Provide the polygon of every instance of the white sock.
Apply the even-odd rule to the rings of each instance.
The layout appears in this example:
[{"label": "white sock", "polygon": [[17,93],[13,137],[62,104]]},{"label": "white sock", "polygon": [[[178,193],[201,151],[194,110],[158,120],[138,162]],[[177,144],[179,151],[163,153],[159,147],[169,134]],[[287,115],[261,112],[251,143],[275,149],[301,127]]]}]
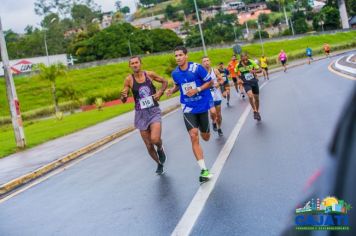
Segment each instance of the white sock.
[{"label": "white sock", "polygon": [[199,166],[202,170],[205,169],[203,170],[207,169],[205,163],[204,159],[199,160],[197,161]]}]

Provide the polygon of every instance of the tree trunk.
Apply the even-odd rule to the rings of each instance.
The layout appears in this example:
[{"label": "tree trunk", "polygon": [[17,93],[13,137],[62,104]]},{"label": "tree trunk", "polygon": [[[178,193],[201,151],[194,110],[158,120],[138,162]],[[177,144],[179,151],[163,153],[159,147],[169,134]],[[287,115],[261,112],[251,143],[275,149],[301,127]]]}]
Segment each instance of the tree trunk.
[{"label": "tree trunk", "polygon": [[56,86],[54,82],[52,82],[52,92],[53,100],[54,104],[55,112],[56,113],[60,111],[58,105],[58,100],[56,94]]},{"label": "tree trunk", "polygon": [[347,29],[350,28],[349,24],[348,19],[345,3],[345,1],[343,0],[338,0],[338,3],[340,15],[342,26],[343,29]]}]

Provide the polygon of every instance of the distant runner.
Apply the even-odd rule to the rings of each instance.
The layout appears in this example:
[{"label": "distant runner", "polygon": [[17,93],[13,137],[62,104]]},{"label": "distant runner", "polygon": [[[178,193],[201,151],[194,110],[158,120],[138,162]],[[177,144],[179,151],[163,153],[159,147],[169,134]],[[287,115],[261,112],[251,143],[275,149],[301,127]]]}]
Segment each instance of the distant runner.
[{"label": "distant runner", "polygon": [[199,142],[199,131],[203,140],[208,141],[210,137],[209,116],[208,112],[213,105],[213,99],[211,95],[210,88],[212,85],[211,79],[207,71],[199,64],[188,61],[187,48],[180,46],[175,48],[174,52],[176,61],[178,65],[176,69],[171,73],[174,81],[174,87],[168,90],[167,91],[167,96],[171,96],[175,92],[180,91],[180,100],[182,107],[185,124],[191,139],[193,152],[201,170],[199,180],[202,183],[208,181],[212,176],[206,167],[202,148]]},{"label": "distant runner", "polygon": [[284,68],[284,72],[288,71],[287,70],[286,64],[287,62],[287,56],[286,54],[282,49],[278,57],[281,63]]},{"label": "distant runner", "polygon": [[202,59],[202,64],[204,68],[208,71],[210,77],[213,82],[213,84],[211,88],[210,88],[214,103],[214,107],[210,108],[210,113],[213,124],[213,130],[218,132],[218,136],[223,136],[223,133],[221,128],[222,120],[221,109],[222,97],[222,93],[220,87],[224,82],[222,77],[220,73],[217,69],[211,67],[211,63],[209,57],[205,56]]},{"label": "distant runner", "polygon": [[325,42],[323,47],[326,57],[329,57],[330,53],[330,48],[329,44],[326,43]]},{"label": "distant runner", "polygon": [[312,49],[309,47],[306,48],[307,63],[310,64],[311,64],[311,60],[313,60],[312,55]]},{"label": "distant runner", "polygon": [[236,91],[236,92],[241,94],[242,98],[246,97],[245,96],[242,84],[238,82],[238,76],[235,71],[236,66],[238,65],[238,61],[236,57],[236,55],[233,55],[231,60],[228,65],[227,69],[229,70],[230,76],[233,81]]},{"label": "distant runner", "polygon": [[258,80],[256,74],[260,72],[261,72],[261,70],[257,64],[252,60],[249,59],[247,53],[242,53],[241,56],[241,60],[237,67],[237,71],[240,72],[240,79],[243,83],[244,88],[247,94],[252,108],[254,113],[254,119],[259,120],[260,122],[261,118],[259,111],[259,89]]},{"label": "distant runner", "polygon": [[268,68],[267,59],[265,56],[266,55],[262,55],[260,59],[260,66],[261,66],[264,78],[266,81],[266,79],[269,80]]},{"label": "distant runner", "polygon": [[[164,173],[163,166],[166,160],[166,155],[164,151],[161,136],[161,111],[158,102],[163,94],[168,85],[167,81],[153,72],[149,71],[141,71],[141,60],[139,56],[134,56],[129,59],[129,65],[133,72],[132,74],[126,77],[120,99],[124,104],[127,100],[128,94],[130,88],[133,94],[135,103],[135,127],[140,130],[141,136],[151,157],[157,164],[156,174],[160,175]],[[156,91],[153,81],[163,84],[160,90]]]},{"label": "distant runner", "polygon": [[224,67],[224,63],[220,61],[218,69],[222,77],[224,82],[222,86],[221,84],[221,90],[223,94],[223,96],[227,101],[227,105],[229,108],[230,104],[230,86],[228,76],[229,78],[229,71],[225,68]]}]

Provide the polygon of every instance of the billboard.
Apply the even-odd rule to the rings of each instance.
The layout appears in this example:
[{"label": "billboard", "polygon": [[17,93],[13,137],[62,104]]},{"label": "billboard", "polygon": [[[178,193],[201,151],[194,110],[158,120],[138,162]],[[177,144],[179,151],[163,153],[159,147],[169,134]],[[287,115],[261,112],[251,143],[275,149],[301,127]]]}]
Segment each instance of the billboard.
[{"label": "billboard", "polygon": [[[33,69],[34,65],[42,63],[46,65],[51,64],[61,63],[65,65],[69,64],[68,63],[67,56],[66,54],[60,54],[58,55],[52,55],[47,57],[47,56],[31,58],[19,59],[14,60],[10,60],[11,72],[12,70],[13,75],[19,75],[19,74],[31,72]],[[3,64],[0,61],[0,76],[4,76]]]}]

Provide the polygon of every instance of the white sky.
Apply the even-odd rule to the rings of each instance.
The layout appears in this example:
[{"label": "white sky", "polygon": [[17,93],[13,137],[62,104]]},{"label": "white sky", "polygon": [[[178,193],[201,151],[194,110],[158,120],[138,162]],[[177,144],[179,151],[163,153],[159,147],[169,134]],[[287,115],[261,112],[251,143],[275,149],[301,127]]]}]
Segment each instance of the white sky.
[{"label": "white sky", "polygon": [[[35,26],[40,23],[41,17],[37,16],[34,11],[34,4],[35,0],[0,0],[0,15],[2,22],[3,28],[6,30],[11,29],[18,33],[23,33],[24,29],[27,25],[31,25]],[[102,7],[102,11],[111,11],[115,10],[115,0],[95,0],[93,1]],[[132,13],[135,8],[135,0],[121,0],[123,6],[129,6]]]}]

